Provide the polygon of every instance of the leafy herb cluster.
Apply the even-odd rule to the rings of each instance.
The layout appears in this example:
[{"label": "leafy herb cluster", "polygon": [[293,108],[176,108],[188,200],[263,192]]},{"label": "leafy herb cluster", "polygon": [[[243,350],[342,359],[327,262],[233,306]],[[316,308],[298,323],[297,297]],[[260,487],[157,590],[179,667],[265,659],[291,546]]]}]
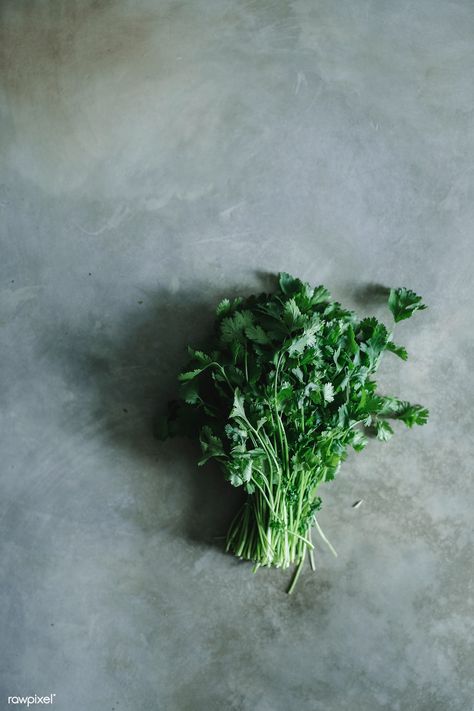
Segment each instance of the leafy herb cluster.
[{"label": "leafy herb cluster", "polygon": [[[227,548],[240,558],[251,560],[256,566],[273,566],[285,568],[294,563],[298,564],[292,590],[308,552],[313,566],[311,531],[313,525],[331,548],[317,521],[317,513],[321,505],[318,488],[321,483],[333,480],[350,447],[360,452],[367,444],[367,429],[373,430],[379,440],[386,441],[393,435],[390,419],[399,419],[409,427],[427,423],[428,411],[419,405],[377,393],[374,377],[385,351],[390,351],[402,359],[407,360],[406,349],[394,343],[391,331],[375,318],[358,319],[356,315],[332,300],[327,289],[321,285],[315,288],[286,273],[280,273],[278,292],[222,301],[218,306],[215,331],[205,351],[189,348],[190,362],[180,377],[181,399],[173,404],[161,435],[188,434],[199,436],[202,452],[201,466],[210,459],[217,460],[230,484],[245,488],[247,499],[228,531]],[[395,321],[406,319],[416,311],[426,308],[414,292],[401,288],[391,290],[388,304]]]}]

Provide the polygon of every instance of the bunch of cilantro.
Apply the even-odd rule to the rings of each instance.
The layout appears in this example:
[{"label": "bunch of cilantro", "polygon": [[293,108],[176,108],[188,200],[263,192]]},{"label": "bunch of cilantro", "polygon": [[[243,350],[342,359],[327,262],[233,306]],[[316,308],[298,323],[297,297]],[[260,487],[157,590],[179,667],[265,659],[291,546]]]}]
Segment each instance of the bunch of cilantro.
[{"label": "bunch of cilantro", "polygon": [[[247,499],[231,525],[227,535],[227,549],[240,558],[253,561],[256,566],[297,567],[289,593],[293,589],[307,554],[314,569],[312,534],[313,526],[335,553],[318,524],[317,515],[322,503],[318,491],[320,484],[334,479],[350,447],[360,452],[367,444],[367,435],[371,430],[382,442],[394,435],[389,419],[399,419],[409,427],[426,424],[429,412],[419,405],[378,393],[374,376],[386,350],[406,361],[407,351],[393,342],[391,331],[375,318],[358,319],[356,315],[332,300],[327,289],[321,285],[315,288],[286,273],[280,273],[277,292],[222,301],[217,308],[214,334],[204,350],[188,349],[191,360],[180,376],[180,399],[171,404],[168,416],[162,423],[161,435],[187,434],[199,438],[202,451],[201,465],[211,459],[217,460],[230,484],[245,489]],[[408,318],[416,311],[426,308],[418,295],[404,288],[390,290],[388,305],[396,322]]]}]

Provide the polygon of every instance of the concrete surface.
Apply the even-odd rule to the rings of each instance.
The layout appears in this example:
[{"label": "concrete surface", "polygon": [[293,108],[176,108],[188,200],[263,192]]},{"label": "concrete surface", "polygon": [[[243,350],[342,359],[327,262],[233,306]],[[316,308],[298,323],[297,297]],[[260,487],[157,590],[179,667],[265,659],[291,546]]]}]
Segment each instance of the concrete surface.
[{"label": "concrete surface", "polygon": [[[2,1],[1,336],[1,709],[12,695],[54,693],[57,711],[468,711],[474,707],[472,524],[473,205],[474,9],[471,0],[400,2],[353,0],[131,0],[24,2]],[[431,424],[350,457],[336,482],[326,489],[321,523],[340,555],[336,561],[321,547],[316,575],[306,570],[294,598],[284,594],[289,572],[258,572],[221,553],[219,537],[237,500],[213,468],[196,469],[196,447],[179,441],[160,444],[152,437],[152,416],[172,393],[185,342],[198,340],[211,322],[210,309],[223,295],[258,290],[281,268],[329,287],[338,298],[365,313],[385,314],[373,284],[410,286],[424,296],[430,309],[396,328],[411,357],[407,365],[387,355],[381,374],[385,389],[430,407]]]}]

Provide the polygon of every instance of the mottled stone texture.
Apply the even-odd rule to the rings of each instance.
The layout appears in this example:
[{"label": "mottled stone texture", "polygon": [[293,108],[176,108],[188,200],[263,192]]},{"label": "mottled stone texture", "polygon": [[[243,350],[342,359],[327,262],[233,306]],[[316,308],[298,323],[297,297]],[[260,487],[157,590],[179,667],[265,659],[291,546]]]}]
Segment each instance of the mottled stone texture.
[{"label": "mottled stone texture", "polygon": [[[473,208],[474,8],[471,1],[279,0],[36,0],[4,0],[1,6],[1,364],[1,708],[7,708],[7,695],[55,693],[57,711],[468,711],[473,708],[472,454],[473,352]],[[268,288],[270,273],[283,269],[330,288],[335,297],[362,312],[387,317],[377,286],[408,286],[423,295],[430,309],[397,326],[397,340],[409,349],[407,365],[388,354],[380,373],[385,390],[430,407],[430,425],[412,432],[397,428],[397,438],[350,456],[336,482],[325,487],[321,524],[340,554],[337,560],[319,546],[316,575],[306,570],[293,597],[284,594],[290,571],[258,571],[223,554],[220,537],[240,499],[212,466],[197,470],[195,445],[177,441],[161,444],[152,437],[153,416],[171,394],[187,341],[198,342],[212,320],[211,309],[222,296]]]}]

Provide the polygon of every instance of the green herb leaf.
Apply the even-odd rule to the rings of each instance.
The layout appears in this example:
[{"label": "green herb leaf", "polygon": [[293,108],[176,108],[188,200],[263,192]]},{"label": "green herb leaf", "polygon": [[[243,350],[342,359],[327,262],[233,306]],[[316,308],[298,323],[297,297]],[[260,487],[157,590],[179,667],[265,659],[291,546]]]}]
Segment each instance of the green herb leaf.
[{"label": "green herb leaf", "polygon": [[245,332],[246,336],[252,341],[261,345],[265,345],[271,342],[269,338],[261,326],[253,324],[246,327]]},{"label": "green herb leaf", "polygon": [[330,298],[330,292],[323,286],[317,286],[313,291],[311,298],[311,304],[314,306],[325,303],[329,302]]},{"label": "green herb leaf", "polygon": [[408,354],[406,350],[403,346],[399,346],[392,342],[388,342],[390,343],[387,343],[386,349],[392,352],[402,359],[402,360],[406,361],[408,357]]},{"label": "green herb leaf", "polygon": [[242,395],[238,389],[235,389],[234,395],[233,406],[229,416],[231,418],[241,418],[245,420],[246,416],[244,408],[244,399]]},{"label": "green herb leaf", "polygon": [[376,430],[377,438],[382,441],[387,441],[393,436],[394,432],[392,428],[389,423],[384,420],[381,420],[376,423]]},{"label": "green herb leaf", "polygon": [[393,315],[395,322],[399,322],[412,316],[415,311],[428,308],[422,302],[422,298],[412,291],[402,287],[403,288],[391,289],[388,302],[389,307]]},{"label": "green herb leaf", "polygon": [[304,319],[299,308],[295,301],[293,297],[285,303],[283,311],[283,320],[286,325],[290,331],[301,328],[304,323]]},{"label": "green herb leaf", "polygon": [[283,294],[291,296],[300,291],[303,285],[299,279],[293,277],[287,273],[283,272],[279,274],[279,282],[280,288]]},{"label": "green herb leaf", "polygon": [[318,330],[318,324],[315,323],[305,329],[302,335],[293,339],[288,347],[289,356],[301,355],[304,350],[315,345],[316,343],[316,334]]},{"label": "green herb leaf", "polygon": [[223,319],[221,323],[221,336],[223,343],[233,343],[234,341],[238,341],[242,342],[245,338],[245,331],[253,325],[253,316],[251,312],[247,310],[234,312],[234,314]]},{"label": "green herb leaf", "polygon": [[405,423],[410,428],[414,425],[423,425],[427,423],[429,415],[429,411],[425,408],[418,404],[412,405],[407,403],[405,408],[400,412],[398,413],[397,417]]},{"label": "green herb leaf", "polygon": [[210,427],[206,425],[201,429],[200,438],[200,442],[203,456],[197,464],[202,465],[207,462],[211,458],[217,458],[226,457],[226,456],[221,439],[215,435]]},{"label": "green herb leaf", "polygon": [[223,317],[228,314],[231,310],[231,303],[229,299],[225,297],[219,304],[216,309],[216,315],[219,317]]},{"label": "green herb leaf", "polygon": [[179,381],[184,382],[186,382],[193,379],[200,374],[203,370],[202,368],[198,368],[191,371],[189,371],[182,373],[178,376]]},{"label": "green herb leaf", "polygon": [[330,403],[334,400],[334,387],[332,383],[328,382],[323,385],[323,397],[325,402]]}]

